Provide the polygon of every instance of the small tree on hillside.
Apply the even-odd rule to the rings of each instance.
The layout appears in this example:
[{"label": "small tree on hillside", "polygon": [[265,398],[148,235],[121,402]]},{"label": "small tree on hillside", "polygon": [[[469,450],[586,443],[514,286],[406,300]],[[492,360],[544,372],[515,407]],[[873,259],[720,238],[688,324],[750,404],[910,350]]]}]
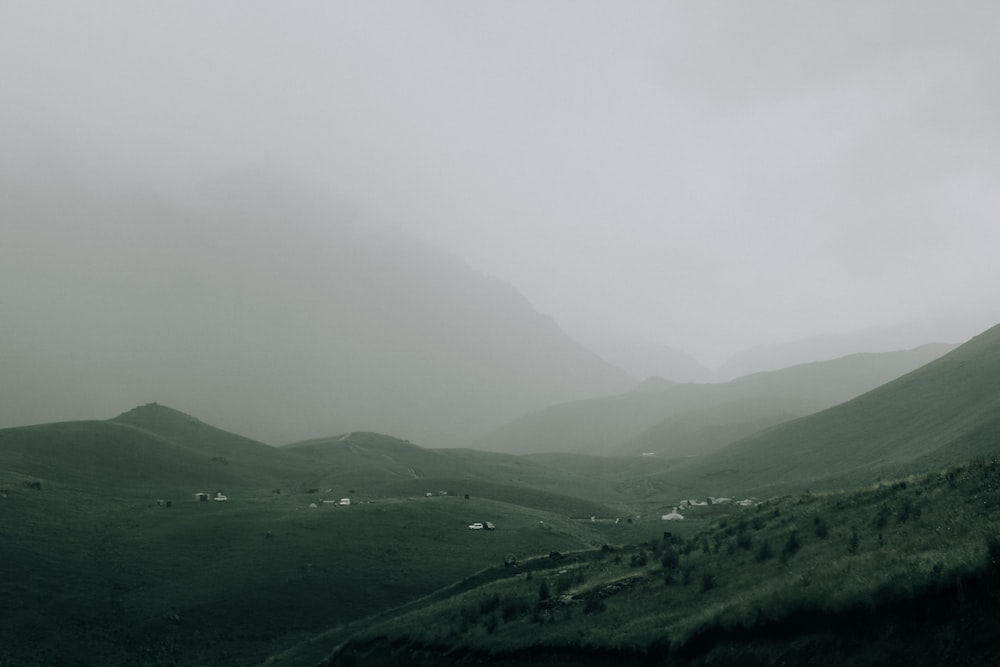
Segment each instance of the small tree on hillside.
[{"label": "small tree on hillside", "polygon": [[550,589],[547,580],[543,579],[539,587],[538,591],[538,595],[539,601],[544,601],[549,599],[550,595]]},{"label": "small tree on hillside", "polygon": [[756,554],[756,559],[758,562],[762,562],[773,557],[773,550],[768,540],[764,539],[761,543]]},{"label": "small tree on hillside", "polygon": [[801,544],[797,530],[792,530],[789,534],[784,545],[783,546],[781,554],[781,559],[783,563],[791,556],[797,552],[801,548]]}]

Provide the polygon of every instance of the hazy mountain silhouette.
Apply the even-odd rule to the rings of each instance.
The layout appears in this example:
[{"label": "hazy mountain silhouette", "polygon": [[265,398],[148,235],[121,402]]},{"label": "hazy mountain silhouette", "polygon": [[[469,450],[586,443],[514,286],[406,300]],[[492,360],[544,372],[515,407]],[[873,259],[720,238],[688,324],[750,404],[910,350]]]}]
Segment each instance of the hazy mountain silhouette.
[{"label": "hazy mountain silhouette", "polygon": [[483,448],[510,452],[567,451],[587,453],[630,453],[649,452],[673,456],[705,452],[725,445],[763,428],[825,409],[883,384],[944,354],[952,345],[932,344],[911,350],[887,353],[851,355],[835,360],[800,365],[776,371],[757,373],[725,383],[701,384],[678,384],[652,379],[623,394],[554,405],[515,420],[477,442]]},{"label": "hazy mountain silhouette", "polygon": [[709,382],[715,379],[715,374],[689,354],[671,347],[653,342],[628,340],[608,336],[575,334],[580,341],[608,362],[624,370],[637,379],[657,377],[676,382]]},{"label": "hazy mountain silhouette", "polygon": [[0,425],[16,425],[113,413],[119,405],[155,400],[189,410],[229,429],[274,443],[354,430],[389,432],[431,445],[461,442],[529,411],[552,403],[622,391],[632,380],[574,341],[505,282],[474,271],[459,258],[384,228],[376,228],[357,214],[258,176],[240,176],[207,184],[196,201],[181,206],[150,195],[96,195],[60,180],[29,187],[0,186],[6,242],[0,250],[0,282],[8,286],[0,306]]},{"label": "hazy mountain silhouette", "polygon": [[689,480],[709,480],[721,488],[750,489],[789,485],[864,484],[882,476],[931,470],[949,465],[965,464],[975,457],[995,455],[1000,423],[1000,324],[983,333],[945,355],[897,379],[842,404],[804,418],[779,425],[749,437],[685,466],[678,474]]},{"label": "hazy mountain silhouette", "polygon": [[882,327],[875,327],[853,332],[816,336],[794,341],[762,345],[742,351],[734,355],[715,371],[716,380],[723,381],[762,371],[775,370],[809,362],[830,360],[852,354],[886,352],[914,348],[933,341],[956,343],[964,342],[974,333],[988,326],[990,322],[966,315],[945,319],[929,320]]}]

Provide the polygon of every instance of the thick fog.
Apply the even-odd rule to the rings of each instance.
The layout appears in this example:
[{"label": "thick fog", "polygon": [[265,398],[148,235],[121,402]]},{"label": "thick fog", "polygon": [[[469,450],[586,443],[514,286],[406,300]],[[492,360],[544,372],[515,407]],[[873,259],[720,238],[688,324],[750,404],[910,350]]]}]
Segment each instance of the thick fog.
[{"label": "thick fog", "polygon": [[[174,261],[162,238],[134,218],[176,218],[208,230],[191,283],[225,284],[239,267],[239,294],[276,293],[275,276],[321,263],[298,255],[297,243],[319,253],[323,244],[301,230],[356,225],[403,233],[512,286],[540,313],[635,376],[655,373],[656,359],[713,367],[751,347],[840,335],[839,353],[964,339],[995,323],[1000,237],[1000,46],[995,37],[1000,8],[995,2],[569,2],[6,2],[0,5],[0,236],[7,359],[71,357],[50,327],[67,327],[66,311],[53,321],[49,265],[94,267],[106,295],[125,289],[147,265],[127,236],[132,230]],[[247,256],[237,261],[218,226],[230,217],[207,214],[222,198],[226,206],[264,212]],[[129,316],[125,307],[87,307],[76,302],[79,335]],[[102,205],[114,211],[118,231],[96,225]],[[211,247],[224,247],[230,258],[212,272]],[[254,310],[250,296],[217,308]],[[270,244],[278,246],[266,271],[258,263]],[[39,219],[46,219],[51,246],[39,240]],[[167,303],[184,298],[161,285]]]}]

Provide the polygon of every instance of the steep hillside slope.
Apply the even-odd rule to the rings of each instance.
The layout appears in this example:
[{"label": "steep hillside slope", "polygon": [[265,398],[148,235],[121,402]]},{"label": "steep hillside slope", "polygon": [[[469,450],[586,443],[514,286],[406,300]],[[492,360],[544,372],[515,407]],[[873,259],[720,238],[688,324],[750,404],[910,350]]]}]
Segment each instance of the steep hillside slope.
[{"label": "steep hillside slope", "polygon": [[683,474],[693,481],[705,480],[734,489],[761,489],[778,484],[838,484],[863,483],[884,475],[962,463],[973,457],[1000,455],[1000,325],[983,333],[944,356],[896,380],[823,412],[769,429],[686,465]]},{"label": "steep hillside slope", "polygon": [[0,282],[8,286],[0,307],[0,425],[17,425],[102,414],[144,398],[193,407],[209,421],[268,442],[285,442],[354,430],[388,431],[427,445],[456,444],[548,404],[625,390],[632,380],[579,345],[506,283],[477,272],[456,257],[383,228],[327,202],[263,182],[237,180],[208,186],[203,200],[183,206],[151,196],[100,197],[65,184],[0,189],[0,214],[11,240],[0,244]]},{"label": "steep hillside slope", "polygon": [[592,453],[628,453],[651,452],[670,457],[704,452],[727,444],[767,426],[827,408],[891,380],[944,354],[952,346],[933,344],[907,351],[856,355],[743,377],[724,384],[642,384],[638,390],[624,394],[553,406],[513,422],[477,442],[481,448],[512,452],[569,451]]},{"label": "steep hillside slope", "polygon": [[346,628],[336,628],[275,658],[276,667],[316,664],[325,646],[328,667],[343,665],[602,665],[641,664],[668,667],[786,664],[994,664],[1000,656],[995,630],[1000,614],[1000,464],[980,462],[851,492],[787,495],[747,509],[730,506],[726,514],[690,532],[671,525],[672,533],[657,532],[641,542],[576,553],[566,559],[538,559],[522,564],[519,573],[496,568],[478,588],[462,591]]}]

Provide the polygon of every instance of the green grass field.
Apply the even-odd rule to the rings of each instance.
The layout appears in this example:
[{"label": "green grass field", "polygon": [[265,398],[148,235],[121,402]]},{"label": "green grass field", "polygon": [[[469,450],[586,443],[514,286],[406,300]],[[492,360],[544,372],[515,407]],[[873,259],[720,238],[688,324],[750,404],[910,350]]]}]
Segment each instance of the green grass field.
[{"label": "green grass field", "polygon": [[[310,507],[319,494],[286,494],[257,497],[230,496],[229,502],[198,502],[191,498],[175,499],[170,509],[136,499],[77,492],[47,483],[40,491],[14,486],[0,506],[6,555],[0,594],[18,603],[4,606],[0,623],[8,635],[0,654],[13,664],[53,664],[83,655],[93,664],[148,664],[154,658],[168,664],[240,664],[263,656],[276,644],[381,611],[464,578],[479,569],[502,562],[507,554],[527,555],[588,547],[601,537],[586,524],[555,513],[482,498],[423,496],[384,498],[342,506]],[[471,531],[469,523],[490,520],[498,527],[493,531]]]}]

